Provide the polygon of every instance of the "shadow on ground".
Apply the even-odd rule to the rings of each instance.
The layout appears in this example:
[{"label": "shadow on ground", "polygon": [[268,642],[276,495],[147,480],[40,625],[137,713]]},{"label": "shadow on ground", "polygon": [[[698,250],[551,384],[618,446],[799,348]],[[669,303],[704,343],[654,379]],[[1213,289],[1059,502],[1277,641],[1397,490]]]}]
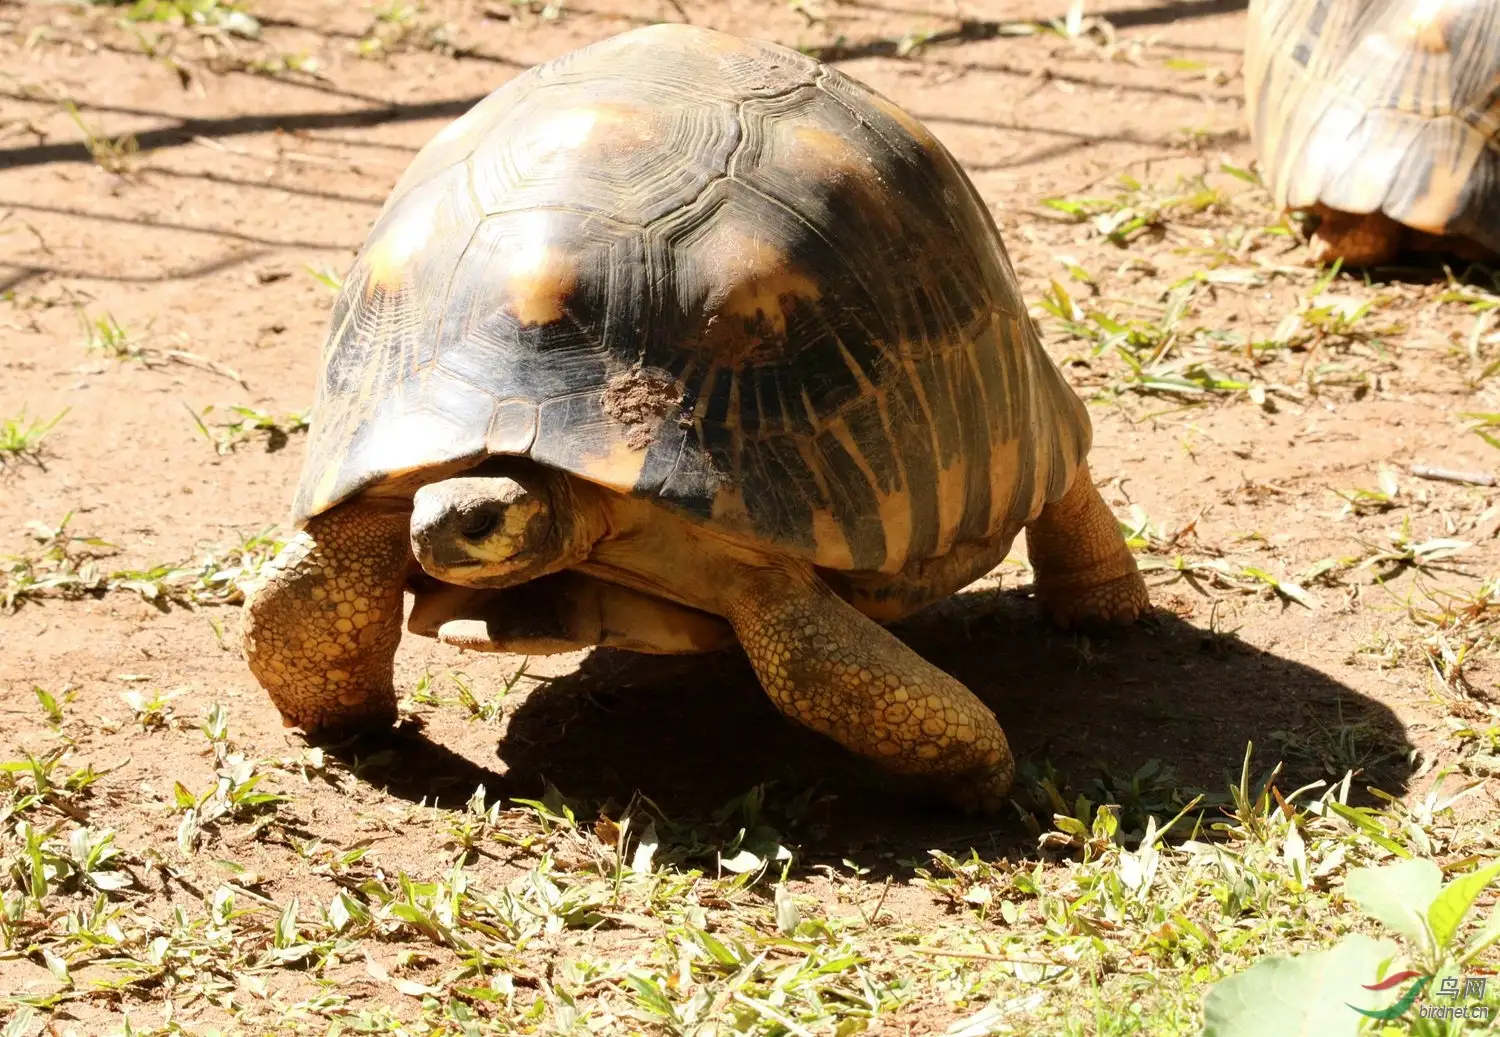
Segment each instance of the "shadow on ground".
[{"label": "shadow on ground", "polygon": [[[1082,638],[1045,627],[1023,592],[976,591],[957,596],[894,629],[918,651],[968,684],[999,716],[1024,771],[1016,797],[1047,826],[1052,810],[1036,797],[1035,776],[1052,772],[1070,801],[1079,792],[1170,817],[1194,790],[1221,795],[1239,778],[1248,742],[1256,748],[1251,775],[1261,781],[1280,759],[1282,793],[1321,779],[1333,783],[1354,767],[1353,802],[1372,784],[1396,796],[1404,793],[1413,749],[1390,709],[1315,670],[1160,613],[1109,638]],[[497,746],[488,727],[454,721],[381,739],[397,766],[360,767],[361,776],[404,798],[459,806],[481,782],[491,796],[540,798],[549,782],[585,812],[602,807],[613,816],[639,791],[675,822],[701,820],[757,786],[767,785],[766,815],[780,832],[816,857],[884,847],[900,858],[947,846],[1013,853],[1035,848],[1035,839],[1014,810],[989,820],[960,817],[933,798],[781,717],[768,701],[738,650],[697,657],[649,657],[600,650],[574,673],[536,688],[516,707]],[[1132,785],[1132,777],[1154,759],[1165,771]]]}]

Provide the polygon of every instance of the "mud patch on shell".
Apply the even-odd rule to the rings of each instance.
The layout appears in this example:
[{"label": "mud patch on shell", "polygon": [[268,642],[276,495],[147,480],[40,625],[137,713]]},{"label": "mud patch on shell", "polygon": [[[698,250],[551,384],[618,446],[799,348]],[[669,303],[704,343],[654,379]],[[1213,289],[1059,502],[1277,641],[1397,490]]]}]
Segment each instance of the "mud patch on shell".
[{"label": "mud patch on shell", "polygon": [[[645,449],[650,445],[662,423],[675,413],[681,415],[684,388],[679,381],[661,372],[635,367],[612,377],[601,398],[601,407],[607,415],[626,427],[625,442],[631,449]],[[686,424],[686,416],[679,419]]]}]

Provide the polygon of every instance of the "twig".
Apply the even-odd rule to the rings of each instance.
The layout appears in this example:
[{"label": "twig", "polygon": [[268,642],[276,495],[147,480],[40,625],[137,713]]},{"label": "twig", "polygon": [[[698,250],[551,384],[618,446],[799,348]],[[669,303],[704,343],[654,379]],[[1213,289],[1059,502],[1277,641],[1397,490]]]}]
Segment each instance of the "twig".
[{"label": "twig", "polygon": [[878,918],[879,914],[882,909],[892,884],[892,878],[888,875],[880,896],[876,904],[874,912],[866,919],[866,925],[873,925]]},{"label": "twig", "polygon": [[166,350],[162,355],[168,360],[192,367],[196,367],[229,379],[234,381],[244,388],[249,388],[248,383],[237,371],[202,355],[178,349]]},{"label": "twig", "polygon": [[1413,463],[1409,468],[1412,475],[1424,479],[1474,485],[1493,486],[1497,484],[1497,477],[1488,473],[1456,470]]},{"label": "twig", "polygon": [[1053,966],[1063,968],[1072,968],[1072,964],[1034,956],[1008,955],[985,952],[954,950],[915,946],[905,948],[920,954],[998,962]]}]

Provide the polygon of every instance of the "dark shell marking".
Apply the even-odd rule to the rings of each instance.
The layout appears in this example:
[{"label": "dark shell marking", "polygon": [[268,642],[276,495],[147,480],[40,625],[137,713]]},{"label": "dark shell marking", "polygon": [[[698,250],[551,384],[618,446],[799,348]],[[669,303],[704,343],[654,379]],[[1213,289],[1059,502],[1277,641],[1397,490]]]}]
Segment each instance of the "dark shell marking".
[{"label": "dark shell marking", "polygon": [[1040,346],[989,210],[947,151],[908,113],[839,72],[788,49],[687,26],[656,26],[619,35],[528,71],[490,96],[429,143],[397,185],[349,276],[334,311],[295,516],[298,522],[362,491],[395,493],[491,454],[520,454],[622,492],[651,497],[673,511],[832,569],[889,572],[1023,523],[1066,490],[1091,441],[1085,409]]},{"label": "dark shell marking", "polygon": [[1353,214],[1381,211],[1398,222],[1428,233],[1461,235],[1500,251],[1500,0],[1251,0],[1244,72],[1248,114],[1262,173],[1279,207],[1303,210],[1318,202]]}]

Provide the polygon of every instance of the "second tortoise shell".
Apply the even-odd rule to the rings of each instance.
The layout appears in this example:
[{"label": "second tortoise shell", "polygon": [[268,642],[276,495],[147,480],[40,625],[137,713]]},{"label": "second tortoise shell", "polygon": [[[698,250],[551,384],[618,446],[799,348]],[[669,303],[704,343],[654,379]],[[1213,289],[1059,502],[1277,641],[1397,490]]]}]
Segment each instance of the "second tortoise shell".
[{"label": "second tortoise shell", "polygon": [[519,455],[833,570],[894,572],[1023,523],[1066,490],[1091,443],[1088,415],[1036,338],[996,226],[974,187],[944,147],[911,115],[840,72],[787,48],[684,25],[659,25],[623,33],[528,70],[491,94],[426,145],[396,186],[344,284],[332,316],[294,517],[299,523],[362,492],[395,495],[494,455]]},{"label": "second tortoise shell", "polygon": [[1319,203],[1350,214],[1381,212],[1398,222],[1430,234],[1463,236],[1500,253],[1500,0],[1250,0],[1244,73],[1248,114],[1263,177],[1279,208],[1304,209]]}]

